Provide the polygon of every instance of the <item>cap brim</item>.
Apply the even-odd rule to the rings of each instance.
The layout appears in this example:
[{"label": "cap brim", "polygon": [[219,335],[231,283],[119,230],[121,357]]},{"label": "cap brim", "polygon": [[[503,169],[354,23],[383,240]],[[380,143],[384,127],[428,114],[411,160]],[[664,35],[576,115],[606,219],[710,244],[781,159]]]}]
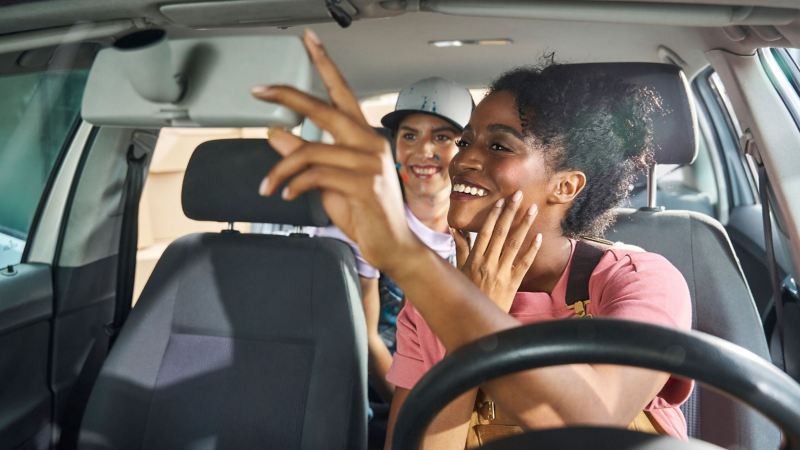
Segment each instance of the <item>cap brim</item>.
[{"label": "cap brim", "polygon": [[387,114],[381,118],[381,122],[383,126],[395,132],[404,118],[412,114],[424,114],[436,117],[446,121],[455,127],[459,132],[463,132],[463,127],[451,119],[447,117],[433,112],[409,109],[411,110],[396,110]]}]

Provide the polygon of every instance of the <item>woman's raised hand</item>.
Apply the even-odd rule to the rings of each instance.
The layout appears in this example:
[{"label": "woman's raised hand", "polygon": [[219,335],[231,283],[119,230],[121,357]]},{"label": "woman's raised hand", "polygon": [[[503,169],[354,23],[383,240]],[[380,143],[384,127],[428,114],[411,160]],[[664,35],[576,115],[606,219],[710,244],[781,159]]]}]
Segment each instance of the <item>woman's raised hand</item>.
[{"label": "woman's raised hand", "polygon": [[525,275],[535,259],[541,245],[542,236],[538,233],[530,242],[526,239],[538,212],[536,204],[531,206],[516,226],[512,227],[514,220],[522,199],[522,193],[518,190],[510,199],[499,199],[490,212],[471,249],[468,234],[460,230],[450,229],[456,243],[457,267],[505,312],[509,311],[515,295]]},{"label": "woman's raised hand", "polygon": [[356,97],[314,33],[306,29],[303,42],[327,89],[331,104],[287,86],[260,86],[253,88],[252,94],[262,100],[281,104],[306,117],[333,136],[334,144],[307,142],[284,130],[270,129],[270,143],[284,157],[264,178],[260,189],[261,195],[272,195],[282,184],[289,181],[282,193],[283,197],[290,200],[309,190],[320,189],[323,206],[331,219],[344,233],[358,244],[365,259],[379,269],[385,270],[402,261],[400,257],[404,251],[421,245],[408,228],[404,213],[401,189],[396,174],[389,143],[369,126],[362,113]]}]

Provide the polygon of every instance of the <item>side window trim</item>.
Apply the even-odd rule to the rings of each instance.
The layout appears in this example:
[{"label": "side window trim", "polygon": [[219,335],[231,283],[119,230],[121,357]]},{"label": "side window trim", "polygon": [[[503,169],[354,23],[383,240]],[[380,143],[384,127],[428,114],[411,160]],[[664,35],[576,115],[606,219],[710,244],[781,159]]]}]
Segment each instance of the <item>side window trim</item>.
[{"label": "side window trim", "polygon": [[30,249],[35,241],[39,228],[39,223],[45,207],[51,195],[52,190],[67,154],[72,145],[73,140],[75,140],[82,122],[79,114],[75,119],[68,135],[63,143],[46,182],[31,222],[30,228],[21,257],[21,262],[24,263],[28,261]]},{"label": "side window trim", "polygon": [[[701,139],[705,141],[712,166],[718,194],[717,202],[715,206],[715,216],[722,224],[726,224],[729,217],[731,190],[727,172],[721,153],[719,139],[714,129],[706,106],[703,101],[695,101],[698,117],[698,121],[699,131],[702,135]],[[696,100],[699,95],[695,86],[693,90]]]},{"label": "side window trim", "polygon": [[62,223],[66,218],[67,207],[83,161],[97,129],[82,120],[69,146],[63,162],[57,173],[51,188],[42,207],[41,214],[35,223],[36,227],[31,230],[31,236],[22,258],[22,262],[53,264],[62,228]]},{"label": "side window trim", "polygon": [[[797,83],[800,83],[800,71],[785,49],[759,49],[758,54],[767,75],[776,91],[791,115],[796,125],[800,126],[800,98],[798,98],[798,87]],[[784,68],[792,73],[793,79],[788,78],[783,71]]]},{"label": "side window trim", "polygon": [[[41,67],[21,68],[13,64],[3,68],[0,78],[0,90],[8,101],[0,120],[0,184],[8,195],[0,200],[0,237],[5,242],[0,242],[0,265],[15,265],[29,260],[28,256],[39,221],[69,147],[81,122],[80,113],[80,104],[89,72],[69,58],[55,63],[52,59]],[[62,48],[52,50],[53,55]]]},{"label": "side window trim", "polygon": [[[724,162],[730,207],[753,204],[757,203],[757,197],[753,180],[746,168],[744,158],[739,149],[739,144],[732,121],[724,107],[720,104],[710,78],[714,71],[709,67],[695,78],[693,85],[698,98],[709,118],[711,127],[715,135],[717,145]],[[744,183],[748,188],[742,187]]]}]

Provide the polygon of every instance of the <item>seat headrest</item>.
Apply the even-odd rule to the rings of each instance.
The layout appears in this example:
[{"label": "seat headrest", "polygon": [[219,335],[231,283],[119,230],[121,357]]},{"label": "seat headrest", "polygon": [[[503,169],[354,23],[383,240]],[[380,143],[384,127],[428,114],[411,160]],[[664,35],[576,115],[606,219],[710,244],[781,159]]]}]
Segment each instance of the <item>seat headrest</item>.
[{"label": "seat headrest", "polygon": [[284,201],[280,196],[281,189],[268,198],[259,195],[259,186],[264,176],[282,158],[265,139],[223,139],[204,142],[195,149],[186,169],[182,190],[182,204],[185,215],[195,220],[226,222],[247,222],[285,224],[300,226],[326,226],[331,222],[320,204],[318,191],[309,192],[292,201]]},{"label": "seat headrest", "polygon": [[663,103],[664,114],[654,114],[653,119],[654,130],[653,141],[655,164],[691,164],[696,157],[698,149],[697,127],[697,119],[687,80],[681,69],[676,65],[657,63],[586,63],[565,65],[582,71],[616,77],[632,84],[647,87],[659,94]]}]

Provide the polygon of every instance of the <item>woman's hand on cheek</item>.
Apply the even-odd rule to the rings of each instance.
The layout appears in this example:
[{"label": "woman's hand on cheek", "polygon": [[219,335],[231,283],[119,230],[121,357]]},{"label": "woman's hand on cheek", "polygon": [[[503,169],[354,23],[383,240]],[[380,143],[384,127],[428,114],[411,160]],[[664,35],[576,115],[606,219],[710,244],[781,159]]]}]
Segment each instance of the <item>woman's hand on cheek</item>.
[{"label": "woman's hand on cheek", "polygon": [[489,214],[471,249],[468,234],[459,230],[450,229],[456,244],[457,262],[458,268],[504,311],[509,311],[515,295],[525,275],[532,264],[541,245],[541,233],[523,247],[524,243],[538,212],[536,204],[532,205],[518,225],[512,229],[512,224],[522,199],[522,193],[518,191],[508,200],[500,199]]},{"label": "woman's hand on cheek", "polygon": [[402,251],[421,245],[409,229],[405,218],[401,190],[396,174],[389,143],[369,126],[363,118],[356,98],[313,34],[307,32],[304,42],[326,86],[332,105],[288,86],[260,86],[253,89],[252,94],[262,100],[281,104],[306,117],[333,136],[333,145],[305,141],[284,130],[276,129],[270,130],[270,140],[274,148],[285,157],[264,178],[260,190],[262,195],[273,195],[282,184],[287,183],[281,195],[289,201],[310,190],[319,189],[323,206],[331,219],[346,235],[358,244],[365,259],[379,269],[384,270],[401,263]]}]

